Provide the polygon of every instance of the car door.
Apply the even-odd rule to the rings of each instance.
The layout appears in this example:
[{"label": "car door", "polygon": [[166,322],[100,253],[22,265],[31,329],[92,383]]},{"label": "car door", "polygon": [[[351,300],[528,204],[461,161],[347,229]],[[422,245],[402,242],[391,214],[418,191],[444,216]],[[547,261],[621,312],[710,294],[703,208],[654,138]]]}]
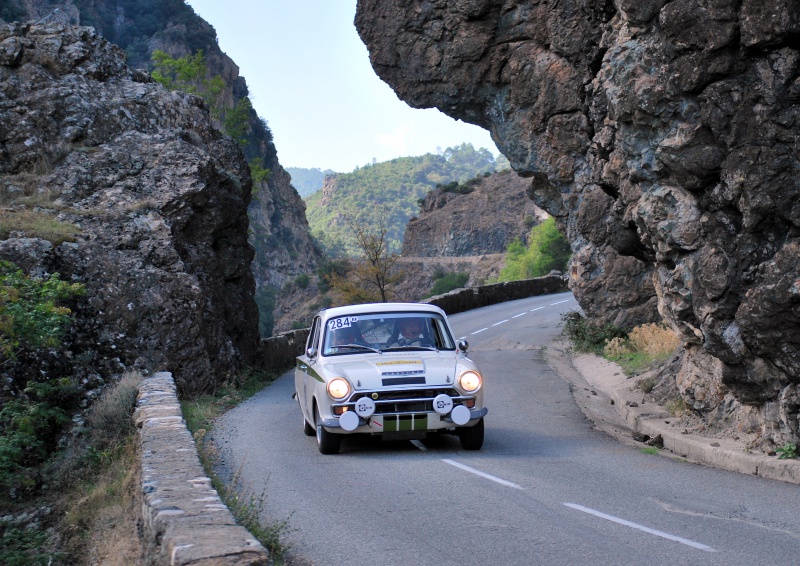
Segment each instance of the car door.
[{"label": "car door", "polygon": [[313,371],[310,367],[319,359],[320,320],[318,315],[314,320],[306,343],[306,347],[303,355],[297,357],[295,372],[295,388],[301,408],[307,420],[312,423],[314,422],[314,416],[311,411],[313,395],[313,389],[309,383],[310,375]]}]

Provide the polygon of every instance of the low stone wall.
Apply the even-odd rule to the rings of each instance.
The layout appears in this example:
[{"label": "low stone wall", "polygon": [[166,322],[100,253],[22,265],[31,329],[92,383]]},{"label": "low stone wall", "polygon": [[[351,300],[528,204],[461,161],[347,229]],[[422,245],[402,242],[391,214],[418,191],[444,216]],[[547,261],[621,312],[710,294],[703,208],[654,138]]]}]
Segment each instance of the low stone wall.
[{"label": "low stone wall", "polygon": [[267,370],[281,370],[295,365],[295,357],[302,355],[310,329],[306,328],[283,333],[276,336],[263,339],[260,342],[257,368]]},{"label": "low stone wall", "polygon": [[144,380],[140,387],[134,419],[139,429],[141,447],[143,540],[147,565],[187,565],[200,566],[223,565],[228,566],[269,564],[269,553],[244,527],[237,525],[232,514],[212,486],[201,465],[194,441],[183,419],[174,380],[170,373],[160,372]]},{"label": "low stone wall", "polygon": [[438,306],[450,315],[498,303],[540,295],[569,291],[566,278],[559,276],[546,276],[538,278],[518,281],[500,283],[470,288],[458,289],[445,294],[429,298],[425,302]]}]

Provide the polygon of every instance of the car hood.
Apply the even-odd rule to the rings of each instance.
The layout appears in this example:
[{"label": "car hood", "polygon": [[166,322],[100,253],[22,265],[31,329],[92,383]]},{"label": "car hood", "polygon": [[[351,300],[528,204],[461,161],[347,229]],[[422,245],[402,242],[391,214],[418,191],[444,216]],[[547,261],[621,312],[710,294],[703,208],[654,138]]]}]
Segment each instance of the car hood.
[{"label": "car hood", "polygon": [[369,390],[387,387],[409,387],[427,385],[452,385],[455,381],[456,359],[454,355],[433,354],[426,352],[412,352],[412,353],[366,356],[356,360],[343,359],[327,365],[328,371],[338,373],[346,376],[356,390]]}]

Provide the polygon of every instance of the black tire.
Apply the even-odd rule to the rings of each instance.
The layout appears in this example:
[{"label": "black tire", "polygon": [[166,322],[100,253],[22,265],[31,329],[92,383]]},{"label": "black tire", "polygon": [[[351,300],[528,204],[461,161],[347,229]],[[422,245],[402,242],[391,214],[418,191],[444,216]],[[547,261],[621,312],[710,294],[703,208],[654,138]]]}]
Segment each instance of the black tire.
[{"label": "black tire", "polygon": [[460,442],[463,449],[466,450],[481,450],[484,440],[484,422],[482,418],[475,425],[468,427],[458,429]]},{"label": "black tire", "polygon": [[308,423],[303,414],[301,409],[301,415],[303,419],[303,431],[306,436],[312,437],[316,435],[316,431],[315,427]]},{"label": "black tire", "polygon": [[338,454],[340,450],[340,443],[341,439],[339,435],[333,434],[327,431],[322,425],[318,410],[315,407],[316,436],[318,444],[319,452],[326,455]]}]

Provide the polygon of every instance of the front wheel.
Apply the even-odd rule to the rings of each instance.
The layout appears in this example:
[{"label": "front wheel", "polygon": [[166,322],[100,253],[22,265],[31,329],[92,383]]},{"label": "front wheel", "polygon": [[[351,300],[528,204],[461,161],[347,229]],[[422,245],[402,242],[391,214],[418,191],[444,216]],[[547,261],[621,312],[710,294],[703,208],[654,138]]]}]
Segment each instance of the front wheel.
[{"label": "front wheel", "polygon": [[482,418],[476,424],[470,427],[460,428],[458,431],[461,445],[464,450],[480,450],[484,441],[484,422]]},{"label": "front wheel", "polygon": [[309,424],[302,412],[301,408],[301,416],[303,420],[303,431],[305,435],[310,437],[315,436],[316,432],[315,427]]},{"label": "front wheel", "polygon": [[327,431],[322,425],[321,418],[318,409],[315,408],[316,434],[320,453],[327,455],[340,453],[340,443],[341,439],[339,435],[333,434]]}]

